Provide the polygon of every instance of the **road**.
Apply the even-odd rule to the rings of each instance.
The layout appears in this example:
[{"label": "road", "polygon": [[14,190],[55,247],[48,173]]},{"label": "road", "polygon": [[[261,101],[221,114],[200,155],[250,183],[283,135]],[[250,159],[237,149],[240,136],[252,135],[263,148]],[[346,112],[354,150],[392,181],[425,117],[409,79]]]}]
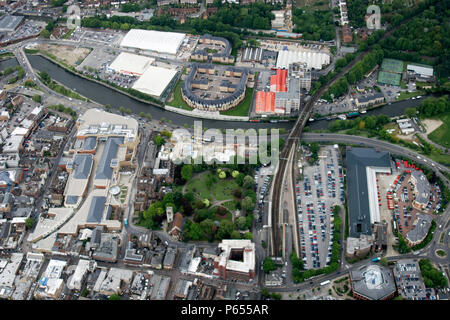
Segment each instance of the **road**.
[{"label": "road", "polygon": [[445,177],[440,171],[450,173],[450,169],[422,155],[418,156],[417,153],[409,149],[385,141],[357,136],[354,136],[342,134],[314,133],[305,133],[302,139],[306,142],[337,142],[348,143],[372,147],[410,158],[434,171],[448,186],[450,183],[446,176]]}]

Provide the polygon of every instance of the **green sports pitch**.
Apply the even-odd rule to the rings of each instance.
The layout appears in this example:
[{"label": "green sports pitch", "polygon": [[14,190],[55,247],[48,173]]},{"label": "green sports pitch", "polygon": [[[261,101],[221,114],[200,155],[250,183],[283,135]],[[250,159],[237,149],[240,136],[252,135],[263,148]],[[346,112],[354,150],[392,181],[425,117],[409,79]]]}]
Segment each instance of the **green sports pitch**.
[{"label": "green sports pitch", "polygon": [[382,63],[381,68],[382,71],[386,71],[394,73],[402,73],[403,71],[403,61],[392,59],[383,59]]},{"label": "green sports pitch", "polygon": [[380,71],[378,75],[378,83],[390,85],[399,86],[400,84],[401,78],[401,74],[397,73],[393,73],[384,71]]}]

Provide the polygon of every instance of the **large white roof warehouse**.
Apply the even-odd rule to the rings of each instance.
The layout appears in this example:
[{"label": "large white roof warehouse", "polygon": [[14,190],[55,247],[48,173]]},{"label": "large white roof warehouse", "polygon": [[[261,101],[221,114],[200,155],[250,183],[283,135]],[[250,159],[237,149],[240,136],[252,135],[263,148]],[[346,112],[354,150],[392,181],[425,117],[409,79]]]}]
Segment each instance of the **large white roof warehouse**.
[{"label": "large white roof warehouse", "polygon": [[285,68],[283,69],[288,69],[290,64],[298,62],[306,63],[308,68],[313,68],[318,70],[322,69],[324,65],[330,64],[330,55],[320,52],[293,51],[289,50],[283,50],[278,53],[277,63],[276,67],[280,69]]},{"label": "large white roof warehouse", "polygon": [[115,72],[129,74],[137,75],[141,75],[146,71],[147,67],[154,63],[155,59],[149,57],[128,53],[123,51],[113,62],[109,67],[109,69]]},{"label": "large white roof warehouse", "polygon": [[160,97],[173,79],[177,72],[176,70],[152,66],[149,66],[142,76],[135,82],[132,88],[134,89],[153,96]]},{"label": "large white roof warehouse", "polygon": [[137,48],[142,50],[155,51],[153,52],[163,53],[176,54],[186,35],[182,33],[166,32],[162,32],[153,30],[149,30],[131,29],[123,39],[121,43],[121,47]]}]

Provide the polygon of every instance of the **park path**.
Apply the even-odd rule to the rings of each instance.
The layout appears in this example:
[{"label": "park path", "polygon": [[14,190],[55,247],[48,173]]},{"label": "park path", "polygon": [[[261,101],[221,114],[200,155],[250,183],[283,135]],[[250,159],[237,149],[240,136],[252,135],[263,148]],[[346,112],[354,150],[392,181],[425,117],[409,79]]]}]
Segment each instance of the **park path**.
[{"label": "park path", "polygon": [[[196,179],[201,176],[206,174],[210,172],[209,171],[205,171],[200,173],[199,173],[193,176],[190,180],[191,182],[194,179]],[[187,183],[183,186],[182,191],[183,196],[186,192],[186,190],[185,190],[188,184],[188,182],[185,182]]]}]

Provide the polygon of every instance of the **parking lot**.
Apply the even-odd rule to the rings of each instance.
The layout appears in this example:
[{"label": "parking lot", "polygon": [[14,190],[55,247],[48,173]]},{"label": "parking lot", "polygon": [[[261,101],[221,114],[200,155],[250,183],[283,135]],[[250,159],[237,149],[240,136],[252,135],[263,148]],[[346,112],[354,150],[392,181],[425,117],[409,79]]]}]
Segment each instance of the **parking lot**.
[{"label": "parking lot", "polygon": [[338,150],[331,146],[321,147],[319,154],[319,160],[317,165],[304,167],[303,176],[303,180],[296,181],[296,191],[302,258],[304,263],[305,269],[314,269],[326,267],[330,263],[333,240],[333,233],[334,229],[333,220],[334,219],[333,210],[334,206],[343,203],[344,199],[343,180],[343,173],[338,154]]},{"label": "parking lot", "polygon": [[8,32],[1,40],[1,42],[6,42],[10,41],[24,38],[35,35],[39,35],[45,25],[46,24],[40,21],[34,21],[26,20],[26,22],[14,31],[12,32]]},{"label": "parking lot", "polygon": [[257,189],[256,188],[257,198],[257,207],[255,211],[259,215],[255,216],[255,218],[258,224],[265,224],[263,212],[265,212],[265,204],[264,199],[269,192],[270,191],[271,175],[267,175],[269,168],[262,167],[256,170],[254,178],[256,183]]},{"label": "parking lot", "polygon": [[77,28],[71,35],[69,39],[74,41],[83,42],[92,42],[97,44],[100,43],[111,45],[119,45],[124,35],[118,32],[108,32],[90,31],[84,28]]}]

